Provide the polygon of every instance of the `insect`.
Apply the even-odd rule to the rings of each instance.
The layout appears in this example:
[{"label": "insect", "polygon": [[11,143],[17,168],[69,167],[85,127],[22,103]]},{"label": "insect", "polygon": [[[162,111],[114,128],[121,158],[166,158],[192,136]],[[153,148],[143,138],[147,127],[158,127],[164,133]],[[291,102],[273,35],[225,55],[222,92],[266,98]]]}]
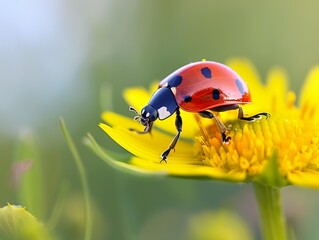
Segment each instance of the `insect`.
[{"label": "insect", "polygon": [[245,117],[242,107],[238,104],[244,104],[251,103],[251,96],[246,84],[237,73],[227,66],[217,62],[209,61],[201,61],[188,64],[176,70],[160,82],[157,90],[152,96],[148,104],[142,109],[140,114],[132,107],[128,108],[136,114],[134,120],[138,121],[145,127],[143,132],[132,129],[131,130],[141,133],[150,133],[152,129],[155,119],[164,120],[175,113],[176,117],[175,124],[177,133],[168,147],[161,155],[161,161],[166,162],[168,156],[171,150],[174,149],[182,131],[182,118],[180,113],[180,109],[189,112],[198,113],[201,117],[213,119],[218,129],[221,134],[223,143],[228,143],[231,138],[226,136],[227,128],[214,113],[238,109],[238,119],[249,121],[253,121],[264,116],[267,118],[271,115],[265,111],[249,117]]}]

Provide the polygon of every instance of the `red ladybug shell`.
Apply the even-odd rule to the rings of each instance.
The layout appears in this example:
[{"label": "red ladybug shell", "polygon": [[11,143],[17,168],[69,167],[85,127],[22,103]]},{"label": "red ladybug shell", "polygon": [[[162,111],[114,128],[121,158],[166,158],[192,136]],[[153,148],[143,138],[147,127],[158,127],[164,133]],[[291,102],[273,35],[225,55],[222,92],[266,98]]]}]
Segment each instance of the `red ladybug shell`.
[{"label": "red ladybug shell", "polygon": [[170,87],[175,96],[176,101],[179,107],[188,112],[198,112],[211,109],[218,107],[236,104],[242,104],[251,103],[251,96],[246,84],[238,74],[230,68],[220,63],[209,61],[200,61],[202,62],[197,62],[186,65],[178,69],[160,82],[159,88],[166,87]]}]

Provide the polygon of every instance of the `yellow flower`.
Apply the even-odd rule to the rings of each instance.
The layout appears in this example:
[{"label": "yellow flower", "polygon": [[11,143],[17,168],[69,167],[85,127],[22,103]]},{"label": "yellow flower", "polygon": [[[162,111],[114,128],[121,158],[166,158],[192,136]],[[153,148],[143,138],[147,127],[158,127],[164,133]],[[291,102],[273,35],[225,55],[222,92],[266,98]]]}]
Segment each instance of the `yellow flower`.
[{"label": "yellow flower", "polygon": [[[190,217],[189,222],[187,226],[188,238],[186,239],[195,240],[199,239],[204,240],[212,239],[227,240],[249,240],[254,239],[248,227],[245,222],[241,219],[239,215],[226,209],[221,209],[217,211],[208,210],[198,213]],[[229,232],[229,226],[232,226],[232,230]]]},{"label": "yellow flower", "polygon": [[[270,70],[265,86],[261,81],[254,67],[249,61],[241,59],[233,59],[226,64],[237,72],[246,82],[251,92],[253,104],[242,106],[248,116],[260,112],[269,112],[272,116],[268,119],[257,120],[253,123],[237,120],[237,110],[220,113],[219,117],[228,128],[228,134],[231,138],[230,144],[223,144],[219,133],[213,121],[201,118],[195,114],[182,111],[183,125],[182,137],[177,144],[175,150],[170,153],[167,164],[160,163],[160,155],[169,145],[176,131],[173,116],[163,121],[156,121],[152,134],[138,134],[128,129],[132,128],[144,130],[142,126],[137,124],[133,119],[110,112],[103,113],[102,118],[107,124],[101,123],[100,127],[115,141],[133,155],[128,163],[112,161],[108,161],[118,167],[144,173],[163,174],[184,177],[201,177],[238,182],[245,182],[254,181],[271,186],[282,186],[290,184],[319,188],[319,98],[317,81],[319,81],[319,67],[313,68],[307,77],[298,102],[294,92],[288,90],[288,83],[285,71],[278,67]],[[132,88],[125,91],[124,96],[128,103],[138,110],[145,106],[156,88],[155,84],[148,90],[141,88]]]}]

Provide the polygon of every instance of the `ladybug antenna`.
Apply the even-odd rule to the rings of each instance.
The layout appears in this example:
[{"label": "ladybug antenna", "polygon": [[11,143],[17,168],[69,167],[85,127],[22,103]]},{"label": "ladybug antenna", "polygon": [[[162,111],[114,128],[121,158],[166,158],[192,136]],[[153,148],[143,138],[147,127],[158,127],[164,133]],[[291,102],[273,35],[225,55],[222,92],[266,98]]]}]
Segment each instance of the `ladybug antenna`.
[{"label": "ladybug antenna", "polygon": [[136,109],[131,106],[130,105],[129,110],[135,113],[136,115],[134,118],[135,121],[139,121],[140,122],[142,117],[141,116],[137,111]]},{"label": "ladybug antenna", "polygon": [[134,107],[130,106],[129,109],[131,111],[135,113],[136,115],[135,117],[134,115],[134,120],[140,122],[138,123],[142,123],[144,126],[148,125],[148,121],[145,120],[138,112]]},{"label": "ladybug antenna", "polygon": [[134,107],[130,106],[129,109],[129,111],[135,112],[137,116],[140,116],[136,109]]}]

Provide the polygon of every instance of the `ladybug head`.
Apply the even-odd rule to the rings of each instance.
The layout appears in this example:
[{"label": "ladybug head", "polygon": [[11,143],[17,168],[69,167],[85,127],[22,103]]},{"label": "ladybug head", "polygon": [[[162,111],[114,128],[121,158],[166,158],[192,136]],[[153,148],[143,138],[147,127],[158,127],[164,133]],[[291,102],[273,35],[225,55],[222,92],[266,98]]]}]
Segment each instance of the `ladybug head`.
[{"label": "ladybug head", "polygon": [[129,110],[134,112],[136,113],[136,117],[135,115],[134,120],[138,121],[139,122],[148,129],[152,123],[153,122],[158,118],[158,111],[155,109],[150,105],[146,105],[141,111],[141,114],[137,114],[139,113],[132,107],[129,108]]},{"label": "ladybug head", "polygon": [[[150,105],[146,105],[141,111],[141,117],[142,121],[145,120],[148,122],[152,122],[156,120],[158,117],[158,113],[156,109],[155,109]],[[141,123],[145,126],[143,123],[143,122]]]}]

